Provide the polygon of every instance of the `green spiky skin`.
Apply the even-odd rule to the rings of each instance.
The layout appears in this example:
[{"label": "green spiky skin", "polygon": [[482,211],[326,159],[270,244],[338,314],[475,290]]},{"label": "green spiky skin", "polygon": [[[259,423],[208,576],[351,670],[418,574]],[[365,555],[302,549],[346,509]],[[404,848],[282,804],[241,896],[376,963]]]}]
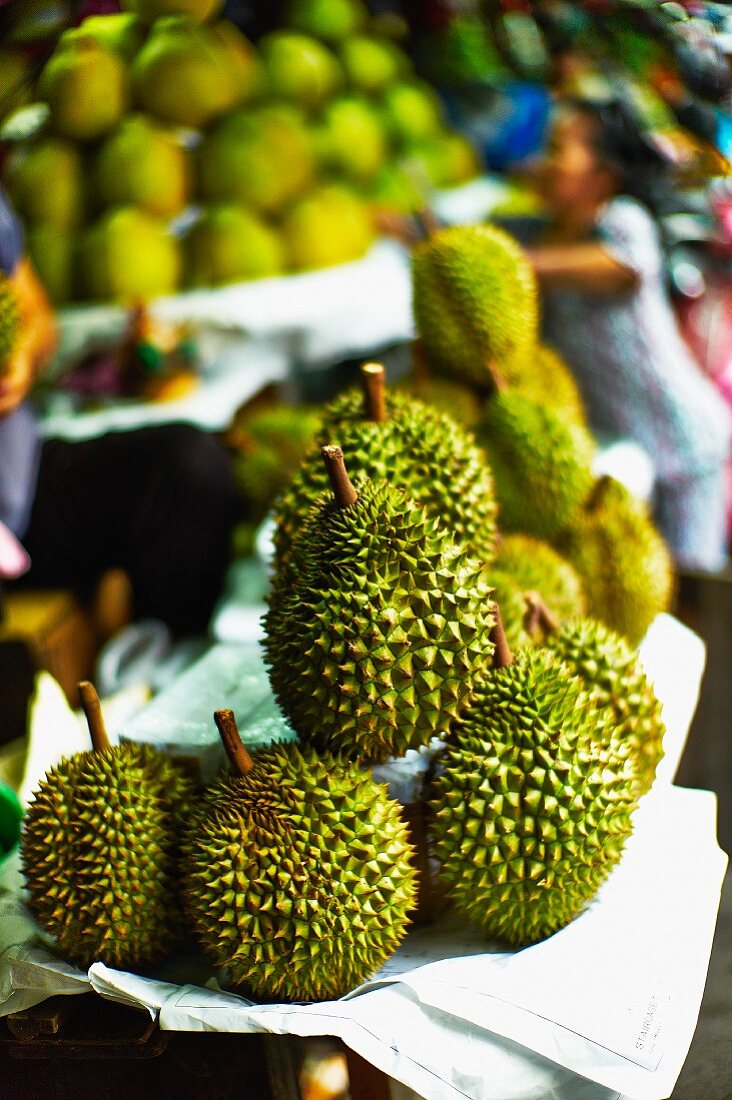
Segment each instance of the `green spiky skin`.
[{"label": "green spiky skin", "polygon": [[482,424],[477,436],[492,469],[499,510],[499,525],[503,532],[521,532],[552,542],[576,520],[593,484],[591,468],[594,446],[591,436],[581,427],[567,423],[553,410],[533,402],[517,391],[509,391],[496,395],[486,403]]},{"label": "green spiky skin", "polygon": [[531,355],[531,370],[527,369],[519,387],[523,394],[538,404],[545,405],[560,414],[567,422],[587,427],[587,419],[580,391],[567,365],[557,353],[548,346],[538,345]]},{"label": "green spiky skin", "polygon": [[240,492],[244,500],[257,517],[262,517],[275,499],[286,487],[292,476],[292,472],[303,459],[319,427],[320,419],[312,410],[300,407],[274,406],[256,410],[236,422],[230,436],[235,450],[234,470]]},{"label": "green spiky skin", "polygon": [[275,580],[265,623],[265,648],[272,686],[280,705],[301,738],[320,749],[367,762],[381,762],[427,743],[447,726],[471,696],[474,686],[490,665],[493,647],[489,635],[494,623],[488,569],[451,540],[443,527],[400,491],[383,482],[356,480],[358,500],[348,508],[337,508],[330,493],[322,495],[292,547],[286,566]]},{"label": "green spiky skin", "polygon": [[426,508],[431,516],[440,518],[453,534],[485,562],[492,561],[496,532],[496,510],[493,481],[485,459],[472,434],[446,414],[404,393],[386,391],[387,420],[379,424],[364,419],[364,399],[359,388],[342,394],[325,408],[320,436],[277,505],[275,543],[278,563],[285,559],[294,533],[301,525],[305,513],[328,487],[327,473],[318,457],[321,446],[333,443],[343,447],[350,474],[388,480]]},{"label": "green spiky skin", "polygon": [[534,591],[539,593],[549,610],[560,622],[584,615],[586,610],[586,600],[580,579],[572,566],[551,546],[542,540],[519,534],[506,535],[501,541],[497,553],[493,569],[507,575],[512,581],[514,586],[524,592]]},{"label": "green spiky skin", "polygon": [[654,526],[643,503],[635,499],[625,487],[611,479],[604,479],[597,499],[576,517],[571,530],[566,532],[559,546],[581,578],[587,598],[589,614],[623,635],[634,647],[639,644],[656,615],[668,609],[673,594],[674,578],[672,560],[664,541]]},{"label": "green spiky skin", "polygon": [[665,732],[661,705],[639,662],[637,655],[622,637],[603,624],[590,619],[580,618],[562,625],[558,631],[550,635],[546,644],[575,674],[580,676],[599,708],[610,710],[616,736],[630,744],[636,761],[637,771],[637,792],[639,796],[645,793],[653,783],[657,766],[663,755],[663,739]]},{"label": "green spiky skin", "polygon": [[178,828],[194,791],[192,784],[175,764],[147,744],[123,744],[106,751],[77,753],[50,771],[40,785],[29,808],[22,837],[22,856],[31,907],[40,925],[55,938],[64,956],[86,967],[96,960],[121,969],[144,967],[169,955],[181,939],[182,916],[177,899],[179,874]]},{"label": "green spiky skin", "polygon": [[339,997],[372,975],[394,951],[404,936],[416,899],[416,873],[411,862],[412,852],[398,804],[361,769],[290,744],[256,752],[253,769],[247,776],[222,778],[206,795],[186,836],[184,877],[186,910],[199,941],[217,965],[228,967],[233,982],[266,999],[304,1001]]},{"label": "green spiky skin", "polygon": [[402,389],[429,405],[449,414],[453,419],[470,428],[477,426],[482,416],[482,402],[472,388],[457,381],[443,376],[426,376],[408,375],[396,387]]},{"label": "green spiky skin", "polygon": [[537,288],[532,268],[517,241],[495,226],[449,227],[432,235],[414,249],[412,263],[414,315],[429,362],[437,371],[461,378],[483,390],[491,391],[494,385],[489,363],[495,364],[504,382],[512,384],[524,377],[527,357],[537,341],[538,323]]},{"label": "green spiky skin", "polygon": [[591,728],[599,716],[581,683],[553,654],[536,647],[518,652],[514,664],[496,671],[479,689],[475,701],[453,729],[451,742],[442,759],[443,771],[435,782],[432,831],[435,853],[442,863],[441,873],[457,909],[490,936],[517,947],[540,941],[566,925],[584,909],[619,859],[631,828],[631,815],[636,805],[632,790],[632,761],[622,745],[609,735],[604,743]]},{"label": "green spiky skin", "polygon": [[19,321],[19,313],[16,297],[9,279],[4,276],[0,275],[0,378],[7,370],[8,361],[18,339]]}]

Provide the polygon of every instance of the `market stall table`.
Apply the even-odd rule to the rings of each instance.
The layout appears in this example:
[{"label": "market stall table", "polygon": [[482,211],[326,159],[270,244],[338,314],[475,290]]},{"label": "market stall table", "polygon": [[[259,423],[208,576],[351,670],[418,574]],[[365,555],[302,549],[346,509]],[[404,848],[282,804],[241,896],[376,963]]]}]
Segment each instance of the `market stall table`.
[{"label": "market stall table", "polygon": [[[726,858],[716,844],[716,802],[712,793],[675,788],[671,784],[696,702],[704,661],[701,640],[668,616],[660,616],[650,630],[640,653],[663,704],[668,731],[664,764],[652,791],[642,801],[625,855],[596,898],[578,919],[548,940],[519,952],[506,952],[448,914],[431,926],[415,929],[375,979],[339,1001],[304,1005],[260,1005],[200,977],[200,961],[180,960],[154,978],[119,972],[96,962],[85,974],[39,946],[36,929],[12,888],[13,866],[4,868],[5,893],[0,899],[0,921],[5,949],[0,966],[0,1013],[16,1012],[55,994],[97,993],[121,1004],[146,1008],[162,1030],[337,1036],[370,1064],[431,1100],[610,1100],[621,1095],[640,1100],[659,1100],[670,1095],[692,1038],[704,984]],[[242,693],[251,697],[250,713],[243,713],[229,647],[220,647],[202,661],[218,706],[237,703],[245,742],[249,725],[256,736],[266,699],[247,681]],[[256,653],[250,649],[239,656],[256,682]],[[216,660],[223,661],[220,698],[211,671]]]}]

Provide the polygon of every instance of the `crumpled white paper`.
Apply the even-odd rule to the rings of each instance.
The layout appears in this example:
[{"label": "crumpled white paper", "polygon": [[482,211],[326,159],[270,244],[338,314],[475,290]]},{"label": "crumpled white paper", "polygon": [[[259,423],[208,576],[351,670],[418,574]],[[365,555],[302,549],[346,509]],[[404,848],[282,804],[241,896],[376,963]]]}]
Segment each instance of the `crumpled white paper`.
[{"label": "crumpled white paper", "polygon": [[[379,1068],[430,1100],[606,1100],[623,1096],[639,1100],[663,1100],[671,1094],[691,1042],[701,1001],[727,858],[716,843],[716,800],[712,793],[674,788],[661,777],[636,812],[634,833],[619,864],[585,913],[545,942],[517,952],[506,952],[449,914],[431,927],[416,929],[376,977],[340,1001],[304,1005],[260,1005],[185,977],[165,982],[115,971],[97,962],[84,975],[33,945],[7,946],[0,962],[0,1000],[7,989],[4,974],[26,1004],[56,993],[93,989],[105,997],[148,1009],[163,1029],[337,1036]],[[703,644],[668,615],[657,620],[643,645],[642,658],[665,704],[671,776],[680,757],[697,696],[704,660]]]}]

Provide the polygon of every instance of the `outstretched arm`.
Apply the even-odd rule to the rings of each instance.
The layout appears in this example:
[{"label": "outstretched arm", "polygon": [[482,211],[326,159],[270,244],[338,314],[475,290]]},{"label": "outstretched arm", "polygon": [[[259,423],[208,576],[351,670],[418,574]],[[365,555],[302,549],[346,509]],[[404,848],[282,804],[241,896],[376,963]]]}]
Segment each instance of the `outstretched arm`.
[{"label": "outstretched arm", "polygon": [[550,245],[529,250],[528,255],[541,286],[550,289],[560,288],[573,289],[600,296],[621,294],[633,289],[637,285],[638,275],[615,259],[597,242],[582,242],[578,243]]},{"label": "outstretched arm", "polygon": [[0,417],[7,415],[19,406],[28,394],[39,371],[50,359],[57,345],[57,327],[51,304],[28,259],[23,257],[17,265],[9,279],[17,300],[19,315],[19,338],[9,358],[6,369],[0,377]]}]

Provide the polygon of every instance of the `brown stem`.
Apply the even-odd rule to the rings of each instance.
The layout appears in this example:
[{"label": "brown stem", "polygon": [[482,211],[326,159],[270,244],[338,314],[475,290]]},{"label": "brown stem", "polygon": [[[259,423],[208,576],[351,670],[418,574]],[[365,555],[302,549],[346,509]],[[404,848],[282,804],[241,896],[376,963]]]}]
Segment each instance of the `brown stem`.
[{"label": "brown stem", "polygon": [[244,777],[251,771],[254,765],[251,757],[241,740],[233,711],[228,709],[214,711],[214,719],[234,775]]},{"label": "brown stem", "polygon": [[352,506],[357,500],[358,496],[349,478],[345,465],[342,449],[336,444],[322,447],[321,453],[324,460],[337,506],[342,509]]},{"label": "brown stem", "polygon": [[432,209],[428,205],[414,211],[413,218],[422,239],[426,239],[435,235],[441,228],[438,218]]},{"label": "brown stem", "polygon": [[490,634],[491,641],[493,641],[495,647],[493,657],[493,667],[497,669],[509,666],[513,663],[514,657],[510,649],[505,633],[498,604],[494,603],[494,611],[496,622]]},{"label": "brown stem", "polygon": [[601,505],[606,494],[612,483],[613,479],[610,475],[602,475],[596,480],[585,505],[585,511],[589,513],[593,512]]},{"label": "brown stem", "polygon": [[360,367],[361,378],[364,394],[364,403],[365,419],[377,423],[384,423],[388,418],[385,397],[385,370],[382,364],[375,362],[366,362]]},{"label": "brown stem", "polygon": [[412,370],[416,385],[417,391],[422,382],[429,381],[430,373],[427,354],[425,348],[423,339],[417,336],[412,343],[411,348]]},{"label": "brown stem", "polygon": [[498,363],[494,358],[489,356],[485,359],[484,364],[491,379],[492,384],[491,391],[497,393],[503,393],[509,388],[507,383],[500,370]]},{"label": "brown stem", "polygon": [[94,752],[104,752],[110,749],[111,745],[105,724],[98,695],[92,683],[88,681],[81,681],[78,686],[79,694],[89,730]]},{"label": "brown stem", "polygon": [[535,638],[540,631],[546,634],[555,633],[559,628],[559,621],[549,609],[538,592],[532,591],[523,593],[527,608],[524,620],[524,628],[531,638]]}]

